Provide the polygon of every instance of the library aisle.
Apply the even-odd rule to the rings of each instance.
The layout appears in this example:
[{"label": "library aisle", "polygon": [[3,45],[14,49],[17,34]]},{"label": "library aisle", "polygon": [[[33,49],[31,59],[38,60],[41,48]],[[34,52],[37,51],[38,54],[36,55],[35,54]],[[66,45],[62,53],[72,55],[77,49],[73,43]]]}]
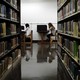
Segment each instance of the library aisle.
[{"label": "library aisle", "polygon": [[[26,55],[23,59],[22,57],[21,66],[22,80],[57,80],[57,56],[55,54],[55,50],[52,50],[53,48],[49,50],[48,46],[46,45],[42,45],[42,46],[38,44],[34,43],[33,45],[33,49],[32,53],[33,51],[32,58],[31,56],[29,61],[26,61]],[[27,50],[27,52],[26,50],[27,54],[31,52]],[[50,57],[52,58],[52,63],[49,58]],[[53,55],[53,57],[52,57],[49,55]]]}]

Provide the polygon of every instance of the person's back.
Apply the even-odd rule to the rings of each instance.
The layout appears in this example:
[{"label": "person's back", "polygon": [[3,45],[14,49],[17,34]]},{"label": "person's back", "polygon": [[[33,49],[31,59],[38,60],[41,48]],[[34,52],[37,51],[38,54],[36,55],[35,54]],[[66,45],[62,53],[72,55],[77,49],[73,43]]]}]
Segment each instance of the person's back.
[{"label": "person's back", "polygon": [[28,23],[26,25],[25,23],[26,29],[26,34],[24,35],[29,36],[31,33],[31,29]]},{"label": "person's back", "polygon": [[49,29],[48,33],[47,34],[48,39],[50,40],[50,36],[54,36],[55,34],[55,27],[51,24],[53,23],[48,23]]}]

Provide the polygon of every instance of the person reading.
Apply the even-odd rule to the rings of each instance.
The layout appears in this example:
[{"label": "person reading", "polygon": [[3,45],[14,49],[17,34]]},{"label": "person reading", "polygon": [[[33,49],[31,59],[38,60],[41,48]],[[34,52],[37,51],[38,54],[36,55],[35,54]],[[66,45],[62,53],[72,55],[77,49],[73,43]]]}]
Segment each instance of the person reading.
[{"label": "person reading", "polygon": [[24,41],[29,42],[31,41],[30,34],[31,36],[31,29],[28,23],[26,23],[25,26],[26,26],[26,30],[24,31],[26,31],[25,36],[26,34],[26,40]]},{"label": "person reading", "polygon": [[48,40],[50,41],[50,37],[53,36],[55,36],[55,27],[51,24],[53,23],[48,23],[49,29],[47,35]]}]

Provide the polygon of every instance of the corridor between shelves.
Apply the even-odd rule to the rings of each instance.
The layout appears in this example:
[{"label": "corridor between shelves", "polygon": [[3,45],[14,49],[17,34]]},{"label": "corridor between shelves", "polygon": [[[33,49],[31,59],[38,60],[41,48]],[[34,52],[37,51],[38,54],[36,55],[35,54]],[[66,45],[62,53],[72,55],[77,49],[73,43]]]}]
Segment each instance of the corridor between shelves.
[{"label": "corridor between shelves", "polygon": [[[33,44],[33,51],[32,52],[33,52],[33,54],[32,57],[31,56],[29,61],[26,61],[26,54],[25,57],[22,59],[21,66],[22,69],[21,70],[22,70],[22,80],[57,80],[57,56],[55,55],[54,50],[52,50],[53,52],[55,57],[54,57],[55,59],[53,59],[53,61],[50,63],[48,62],[48,59],[46,59],[46,55],[48,54],[44,52],[45,51],[48,50],[47,46],[44,48],[44,46],[43,47],[38,44],[35,43]],[[27,51],[29,53],[29,51]],[[45,53],[43,54],[43,52]],[[46,55],[44,55],[44,54],[46,54]],[[39,55],[39,58],[38,55]],[[45,49],[43,50],[43,49]],[[38,60],[38,59],[40,59]],[[40,54],[39,54],[40,53]],[[44,55],[44,56],[43,55]],[[45,56],[45,57],[44,57]]]}]

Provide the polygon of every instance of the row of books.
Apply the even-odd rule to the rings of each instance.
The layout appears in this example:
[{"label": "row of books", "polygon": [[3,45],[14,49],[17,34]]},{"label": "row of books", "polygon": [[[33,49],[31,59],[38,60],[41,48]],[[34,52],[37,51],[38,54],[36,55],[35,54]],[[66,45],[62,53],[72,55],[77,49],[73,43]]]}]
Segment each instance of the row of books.
[{"label": "row of books", "polygon": [[76,61],[80,64],[80,46],[78,42],[73,40],[72,42],[71,40],[61,37],[60,35],[59,37],[59,43],[68,51],[71,56],[73,56]]},{"label": "row of books", "polygon": [[[64,39],[64,45],[71,53],[70,54],[76,58],[78,58],[79,60],[80,56],[78,55],[80,55],[78,51],[79,43],[78,45],[77,41],[71,41],[68,39]],[[78,60],[77,59],[77,61],[78,61]]]},{"label": "row of books", "polygon": [[19,55],[18,52],[19,54],[19,49],[16,49],[15,51],[8,55],[6,56],[8,57],[6,57],[0,61],[0,77],[9,69],[13,62],[17,57]]},{"label": "row of books", "polygon": [[58,24],[58,31],[61,32],[74,36],[80,37],[80,19],[77,21],[75,21],[73,20],[62,23]]},{"label": "row of books", "polygon": [[18,3],[17,0],[5,0],[8,2],[15,8],[17,9],[18,4],[17,6]]},{"label": "row of books", "polygon": [[[4,4],[0,4],[0,17],[7,18],[15,21],[19,20],[17,18],[17,13],[13,10],[9,8],[7,8]],[[14,0],[14,1],[15,1],[16,0]]]},{"label": "row of books", "polygon": [[77,0],[70,0],[70,1],[66,6],[62,8],[58,14],[58,20],[64,19],[66,17],[74,13],[75,12],[80,11],[80,0],[76,1]]},{"label": "row of books", "polygon": [[58,38],[58,40],[61,46],[62,46],[63,41],[63,37],[59,35]]},{"label": "row of books", "polygon": [[80,80],[80,71],[77,66],[66,53],[61,53],[62,57],[61,55],[62,59],[62,60],[68,71],[72,76],[74,79],[75,80]]},{"label": "row of books", "polygon": [[14,38],[8,41],[4,41],[0,42],[0,54],[4,54],[10,50],[14,48],[18,45],[18,38]]},{"label": "row of books", "polygon": [[6,17],[6,6],[0,3],[0,17]]},{"label": "row of books", "polygon": [[18,37],[11,39],[11,48],[13,48],[18,45]]},{"label": "row of books", "polygon": [[[80,71],[76,64],[75,64],[69,56],[65,53],[63,49],[62,50],[60,46],[58,46],[58,50],[60,54],[60,56],[59,56],[61,59],[63,63],[63,66],[64,64],[66,68],[71,75],[74,79],[75,80],[80,80]],[[61,80],[65,77],[63,75]],[[60,66],[60,65],[59,64],[59,66]]]},{"label": "row of books", "polygon": [[11,24],[7,25],[4,21],[3,23],[0,23],[0,37],[1,37],[12,34],[12,35],[17,33],[16,28],[16,24]]},{"label": "row of books", "polygon": [[66,0],[57,0],[58,9],[62,6],[65,1],[68,1]]},{"label": "row of books", "polygon": [[10,14],[11,18],[10,16],[11,20],[17,21],[17,14],[14,10],[10,9]]}]

